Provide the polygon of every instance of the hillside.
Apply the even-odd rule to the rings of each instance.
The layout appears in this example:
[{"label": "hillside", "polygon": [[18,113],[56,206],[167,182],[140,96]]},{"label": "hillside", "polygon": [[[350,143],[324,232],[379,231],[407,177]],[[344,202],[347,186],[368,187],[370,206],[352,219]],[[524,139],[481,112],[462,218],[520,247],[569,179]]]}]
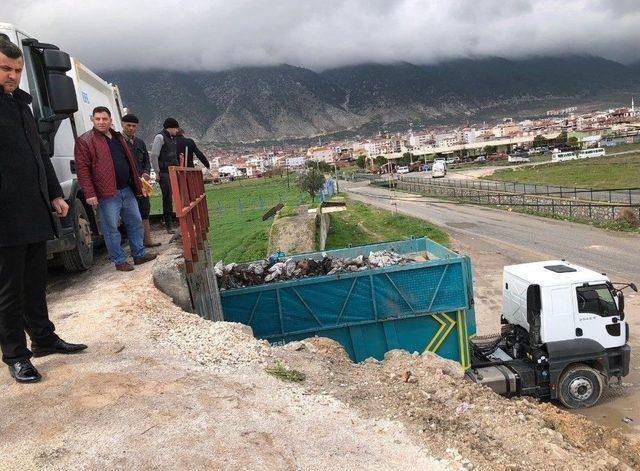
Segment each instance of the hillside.
[{"label": "hillside", "polygon": [[474,60],[460,60],[425,66],[403,63],[390,65],[366,64],[338,68],[317,72],[288,65],[269,67],[250,67],[218,72],[132,71],[103,72],[103,76],[120,85],[125,104],[142,118],[142,135],[148,139],[168,115],[175,116],[192,135],[203,142],[250,142],[276,139],[309,137],[347,130],[355,131],[423,124],[482,120],[502,117],[506,114],[526,115],[540,113],[547,109],[566,104],[600,106],[629,101],[640,89],[636,65],[626,66],[600,57],[534,58],[516,61],[497,58]]}]

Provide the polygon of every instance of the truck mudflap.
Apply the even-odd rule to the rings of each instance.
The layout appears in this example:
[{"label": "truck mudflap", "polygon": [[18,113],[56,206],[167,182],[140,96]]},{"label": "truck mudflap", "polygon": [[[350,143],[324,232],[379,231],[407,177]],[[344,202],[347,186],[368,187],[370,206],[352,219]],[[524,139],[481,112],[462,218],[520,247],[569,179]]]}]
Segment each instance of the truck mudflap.
[{"label": "truck mudflap", "polygon": [[631,347],[627,344],[626,344],[618,348],[607,350],[608,368],[611,377],[612,376],[623,377],[629,375],[631,352]]},{"label": "truck mudflap", "polygon": [[[47,258],[50,259],[56,254],[70,250],[74,248],[76,243],[75,240],[75,235],[73,225],[70,227],[62,225],[60,218],[55,214],[53,218],[56,229],[57,236],[47,241]],[[70,206],[69,212],[71,215],[73,210]]]}]

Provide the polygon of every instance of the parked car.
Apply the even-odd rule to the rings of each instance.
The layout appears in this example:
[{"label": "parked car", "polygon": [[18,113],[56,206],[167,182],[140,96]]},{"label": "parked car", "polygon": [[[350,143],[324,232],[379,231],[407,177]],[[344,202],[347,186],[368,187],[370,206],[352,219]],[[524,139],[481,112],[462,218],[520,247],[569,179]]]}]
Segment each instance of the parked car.
[{"label": "parked car", "polygon": [[400,174],[404,174],[409,173],[409,167],[407,166],[399,166],[397,169],[397,173]]},{"label": "parked car", "polygon": [[477,163],[486,163],[486,157],[484,156],[479,156],[475,158],[474,162]]}]

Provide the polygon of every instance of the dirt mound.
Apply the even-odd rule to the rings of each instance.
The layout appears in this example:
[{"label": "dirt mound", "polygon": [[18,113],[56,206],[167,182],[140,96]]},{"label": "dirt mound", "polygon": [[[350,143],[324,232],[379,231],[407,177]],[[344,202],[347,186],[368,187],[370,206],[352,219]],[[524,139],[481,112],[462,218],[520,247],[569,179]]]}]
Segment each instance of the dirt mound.
[{"label": "dirt mound", "polygon": [[458,364],[429,353],[421,356],[400,351],[389,352],[384,361],[369,360],[354,365],[334,341],[311,339],[275,349],[274,356],[279,357],[289,366],[307,374],[305,386],[310,392],[331,395],[368,417],[381,417],[402,423],[438,457],[458,462],[467,469],[507,470],[522,469],[627,469],[640,467],[638,445],[616,433],[595,425],[585,419],[563,411],[552,405],[525,398],[507,399],[497,395],[487,388],[466,381]]}]

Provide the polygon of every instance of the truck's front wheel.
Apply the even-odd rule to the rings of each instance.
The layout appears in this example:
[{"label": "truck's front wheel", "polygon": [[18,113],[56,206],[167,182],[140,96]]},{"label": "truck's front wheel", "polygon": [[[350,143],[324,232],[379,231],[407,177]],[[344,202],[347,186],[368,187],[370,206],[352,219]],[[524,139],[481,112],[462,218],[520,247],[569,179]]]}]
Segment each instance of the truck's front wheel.
[{"label": "truck's front wheel", "polygon": [[559,382],[559,398],[562,404],[571,409],[590,407],[597,403],[603,391],[603,380],[601,374],[596,370],[584,364],[577,364],[568,367],[562,375]]},{"label": "truck's front wheel", "polygon": [[74,272],[86,270],[92,266],[93,262],[93,247],[91,225],[84,207],[80,199],[76,198],[75,201],[74,229],[76,245],[73,249],[62,253],[61,256],[66,270]]}]

